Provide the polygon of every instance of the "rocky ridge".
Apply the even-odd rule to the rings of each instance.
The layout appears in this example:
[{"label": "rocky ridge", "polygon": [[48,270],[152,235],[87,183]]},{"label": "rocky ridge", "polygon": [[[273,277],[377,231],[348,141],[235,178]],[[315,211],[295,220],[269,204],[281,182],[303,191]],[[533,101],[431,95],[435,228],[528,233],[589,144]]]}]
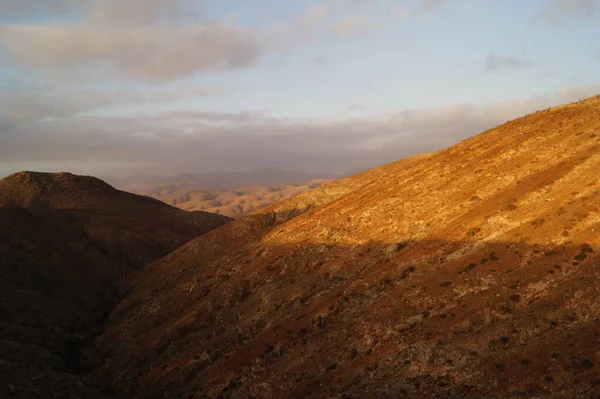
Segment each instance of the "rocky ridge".
[{"label": "rocky ridge", "polygon": [[121,286],[131,291],[112,314],[106,330],[86,351],[91,362],[97,367],[96,378],[113,382],[120,393],[138,397],[157,395],[209,398],[311,398],[352,398],[591,397],[600,394],[600,356],[595,349],[599,344],[600,224],[600,96],[580,102],[544,110],[499,126],[441,152],[396,162],[352,177],[336,181],[254,213],[196,239],[152,265],[121,281]]}]

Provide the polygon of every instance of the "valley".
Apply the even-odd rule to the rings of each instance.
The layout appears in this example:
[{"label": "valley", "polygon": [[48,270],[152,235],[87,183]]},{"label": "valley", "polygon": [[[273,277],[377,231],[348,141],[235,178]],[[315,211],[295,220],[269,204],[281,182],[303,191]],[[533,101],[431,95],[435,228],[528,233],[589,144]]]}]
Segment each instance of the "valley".
[{"label": "valley", "polygon": [[[82,394],[82,388],[109,397],[270,398],[361,398],[590,397],[600,394],[599,322],[600,184],[600,101],[599,97],[540,111],[501,125],[440,152],[418,155],[325,184],[231,221],[223,216],[178,210],[153,199],[120,192],[97,180],[66,175],[17,174],[1,181],[3,216],[21,230],[4,230],[0,256],[5,286],[3,340],[5,361],[0,365],[23,390],[21,376],[34,376],[37,385]],[[74,339],[81,339],[80,376],[65,377],[71,362],[55,348]],[[16,353],[27,353],[39,363],[33,372]],[[35,218],[35,232],[27,227],[29,218]],[[32,269],[40,276],[28,279]],[[49,251],[62,257],[48,258]]]},{"label": "valley", "polygon": [[56,174],[21,172],[0,180],[0,346],[0,397],[103,397],[112,390],[105,384],[96,384],[85,377],[89,371],[81,355],[82,348],[99,334],[110,311],[124,293],[115,291],[114,282],[135,270],[165,255],[191,239],[229,221],[227,217],[201,212],[187,213],[149,198],[118,191],[99,179],[65,173]]},{"label": "valley", "polygon": [[139,183],[133,183],[116,186],[120,189],[140,195],[149,196],[186,211],[204,211],[222,215],[233,218],[237,218],[246,214],[282,200],[298,195],[326,183],[332,179],[318,179],[296,184],[259,185],[233,188],[234,189],[220,188],[206,189],[208,183],[200,181],[196,179],[179,181],[175,178],[155,182]]},{"label": "valley", "polygon": [[230,0],[0,0],[0,399],[600,399],[600,43],[600,0],[320,0],[316,1]]}]

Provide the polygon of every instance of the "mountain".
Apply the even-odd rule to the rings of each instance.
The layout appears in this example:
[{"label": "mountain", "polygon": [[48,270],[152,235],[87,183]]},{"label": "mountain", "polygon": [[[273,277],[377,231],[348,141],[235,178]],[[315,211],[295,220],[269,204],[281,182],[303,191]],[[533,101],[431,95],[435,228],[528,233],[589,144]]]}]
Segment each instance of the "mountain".
[{"label": "mountain", "polygon": [[146,175],[133,176],[125,178],[107,178],[114,186],[122,190],[151,197],[187,211],[205,211],[235,218],[282,200],[292,197],[319,186],[331,180],[335,176],[322,174],[311,174],[303,172],[289,171],[273,167],[248,172],[232,173],[182,174],[170,177]]},{"label": "mountain", "polygon": [[600,270],[600,96],[585,101],[544,110],[507,123],[440,152],[406,159],[328,184],[243,217],[190,242],[160,260],[120,281],[120,288],[129,292],[112,314],[104,331],[85,351],[95,370],[92,377],[110,382],[123,397],[288,398],[352,398],[597,397],[600,393]]},{"label": "mountain", "polygon": [[170,177],[146,175],[142,175],[119,179],[114,177],[106,179],[121,190],[151,197],[187,211],[205,211],[236,218],[284,199],[292,197],[319,186],[331,180],[335,176],[322,174],[310,174],[302,172],[288,171],[277,168],[266,168],[255,171],[235,173],[183,174]]},{"label": "mountain", "polygon": [[165,176],[143,175],[132,176],[123,178],[109,177],[102,178],[114,186],[127,191],[148,190],[148,185],[163,190],[173,190],[173,187],[180,187],[185,184],[200,190],[215,190],[228,191],[244,187],[288,185],[299,185],[314,180],[324,179],[328,180],[337,177],[333,175],[309,173],[298,171],[289,171],[274,167],[269,167],[247,172],[224,172],[197,174],[185,173],[169,177]]},{"label": "mountain", "polygon": [[139,184],[120,187],[124,190],[154,198],[181,209],[188,211],[205,211],[234,218],[238,217],[287,198],[292,197],[319,186],[330,180],[320,179],[298,184],[275,185],[244,187],[228,190],[205,189],[204,183],[199,183],[193,180],[189,181],[173,181]]},{"label": "mountain", "polygon": [[185,212],[153,199],[119,191],[98,179],[65,173],[53,174],[22,172],[0,179],[0,360],[0,396],[32,397],[59,394],[63,397],[102,397],[102,393],[93,387],[82,374],[85,370],[78,350],[97,333],[109,311],[119,298],[112,283],[133,271],[165,255],[193,238],[228,222],[230,218],[203,212]]}]

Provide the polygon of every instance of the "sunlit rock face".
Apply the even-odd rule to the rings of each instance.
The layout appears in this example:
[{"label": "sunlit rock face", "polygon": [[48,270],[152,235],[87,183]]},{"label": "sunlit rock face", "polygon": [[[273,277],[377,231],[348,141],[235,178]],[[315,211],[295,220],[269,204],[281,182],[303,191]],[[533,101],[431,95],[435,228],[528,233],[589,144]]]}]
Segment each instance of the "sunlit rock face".
[{"label": "sunlit rock face", "polygon": [[196,239],[166,257],[121,281],[119,287],[130,292],[112,314],[106,329],[86,351],[97,381],[109,381],[116,391],[128,396],[263,398],[329,398],[591,397],[599,394],[600,360],[597,353],[599,320],[600,186],[600,97],[546,110],[505,124],[440,152],[406,159],[328,184],[251,214]]}]

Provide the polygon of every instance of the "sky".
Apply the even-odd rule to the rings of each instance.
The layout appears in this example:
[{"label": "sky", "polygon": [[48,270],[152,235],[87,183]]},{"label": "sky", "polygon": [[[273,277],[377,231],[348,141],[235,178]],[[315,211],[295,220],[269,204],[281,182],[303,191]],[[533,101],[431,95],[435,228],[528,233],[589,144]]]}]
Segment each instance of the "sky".
[{"label": "sky", "polygon": [[317,173],[347,173],[390,162],[413,154],[440,150],[499,124],[534,111],[600,94],[600,0],[212,0],[0,0],[0,177],[21,170],[56,171],[112,176],[249,171],[271,166]]}]

